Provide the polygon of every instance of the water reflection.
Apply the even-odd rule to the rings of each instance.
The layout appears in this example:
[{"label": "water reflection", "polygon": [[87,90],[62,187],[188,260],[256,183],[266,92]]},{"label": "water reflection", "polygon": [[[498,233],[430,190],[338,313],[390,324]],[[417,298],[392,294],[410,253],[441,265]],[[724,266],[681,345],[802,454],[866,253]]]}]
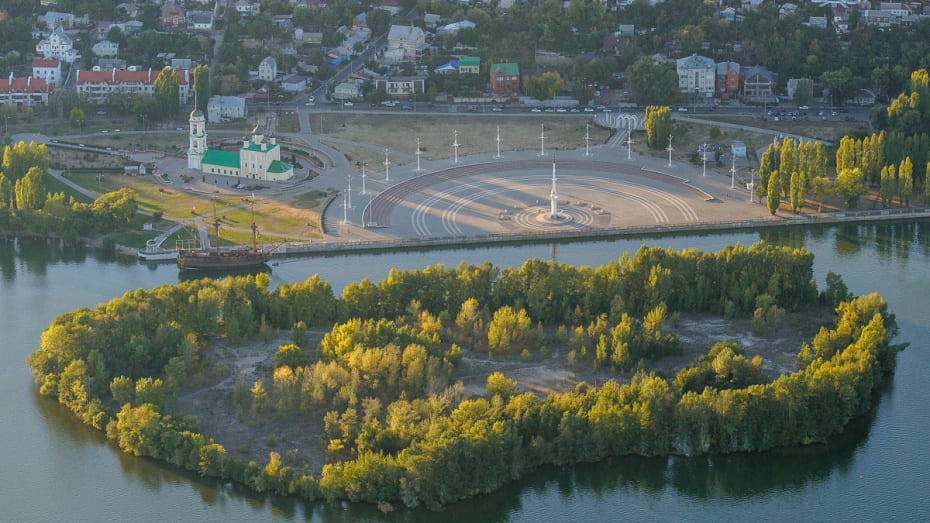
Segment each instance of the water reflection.
[{"label": "water reflection", "polygon": [[[74,445],[58,445],[65,452],[106,445],[119,457],[120,470],[112,475],[119,480],[129,479],[157,497],[179,483],[192,486],[205,506],[265,520],[269,515],[289,519],[311,518],[332,521],[360,521],[384,519],[402,521],[435,521],[439,518],[452,521],[505,521],[535,508],[535,499],[557,499],[569,507],[590,495],[618,506],[630,495],[644,496],[656,504],[668,499],[668,493],[706,504],[724,504],[730,500],[754,500],[800,490],[849,474],[854,468],[857,450],[867,445],[877,411],[852,421],[848,431],[823,445],[759,453],[718,456],[655,458],[627,457],[569,467],[543,467],[493,493],[453,505],[440,515],[423,509],[400,509],[387,517],[370,505],[306,503],[296,499],[257,494],[231,482],[203,478],[161,463],[120,453],[102,434],[77,422],[66,408],[37,394],[32,395],[50,433],[73,441]],[[918,251],[909,253],[914,241],[922,247],[924,257],[930,257],[930,220],[911,223],[898,222],[873,225],[844,224],[835,226],[768,228],[757,231],[762,238],[777,244],[802,247],[809,243],[837,254],[832,263],[843,263],[842,258],[868,254],[871,258],[870,244],[875,246],[875,258],[885,261],[918,262]],[[5,281],[13,282],[18,268],[44,275],[51,263],[83,263],[92,251],[84,247],[64,246],[54,241],[0,239],[0,270]],[[573,255],[572,246],[561,244],[548,250],[551,257],[559,255],[554,249],[563,249],[563,257],[575,264],[590,263]],[[178,271],[178,278],[224,277],[230,274]],[[892,388],[884,388],[874,403],[887,402]],[[655,245],[670,244],[675,239],[652,238],[645,241]],[[121,257],[107,263],[136,263]],[[245,274],[271,271],[267,268]],[[371,262],[371,253],[363,258]],[[831,270],[843,271],[842,265]]]}]

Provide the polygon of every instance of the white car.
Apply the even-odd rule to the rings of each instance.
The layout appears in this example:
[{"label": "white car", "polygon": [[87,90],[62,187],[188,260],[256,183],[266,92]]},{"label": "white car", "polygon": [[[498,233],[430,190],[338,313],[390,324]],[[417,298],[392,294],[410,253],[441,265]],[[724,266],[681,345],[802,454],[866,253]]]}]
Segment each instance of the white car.
[{"label": "white car", "polygon": [[584,110],[584,112],[594,112],[594,109],[590,107],[586,107],[582,110]]},{"label": "white car", "polygon": [[803,105],[798,108],[801,110],[808,110],[809,108],[808,106],[804,105]]},{"label": "white car", "polygon": [[538,113],[542,112],[542,110],[540,108],[536,107],[532,109],[531,112]]},{"label": "white car", "polygon": [[502,108],[498,107],[492,107],[491,111],[492,110],[494,112],[502,112],[503,110]]},{"label": "white car", "polygon": [[310,103],[315,102],[315,97],[313,96],[309,96],[308,98],[308,102]]},{"label": "white car", "polygon": [[352,107],[354,104],[352,102],[346,101],[348,102],[344,102],[343,106],[346,107]]},{"label": "white car", "polygon": [[309,101],[304,104],[308,107],[315,106],[315,103],[313,101]]},{"label": "white car", "polygon": [[556,112],[561,113],[565,113],[568,111],[564,108],[558,108],[556,111]]}]

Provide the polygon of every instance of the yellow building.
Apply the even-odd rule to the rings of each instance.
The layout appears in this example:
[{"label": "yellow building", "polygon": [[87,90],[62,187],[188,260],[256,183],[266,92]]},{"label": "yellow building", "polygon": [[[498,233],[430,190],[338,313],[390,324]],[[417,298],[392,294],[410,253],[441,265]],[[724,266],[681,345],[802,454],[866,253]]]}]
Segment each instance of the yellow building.
[{"label": "yellow building", "polygon": [[280,160],[280,146],[272,134],[266,138],[263,127],[258,122],[252,132],[243,138],[242,147],[237,151],[228,151],[206,148],[205,118],[202,111],[195,109],[190,116],[188,167],[192,169],[198,169],[205,174],[229,176],[264,181],[282,181],[293,177],[293,166]]}]

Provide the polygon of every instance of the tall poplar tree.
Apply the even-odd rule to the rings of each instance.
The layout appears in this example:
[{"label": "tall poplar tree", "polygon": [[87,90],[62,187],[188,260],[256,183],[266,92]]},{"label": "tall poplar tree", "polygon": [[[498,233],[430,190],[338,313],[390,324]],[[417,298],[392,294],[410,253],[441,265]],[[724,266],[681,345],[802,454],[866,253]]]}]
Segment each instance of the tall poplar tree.
[{"label": "tall poplar tree", "polygon": [[179,79],[177,71],[170,67],[166,67],[160,72],[153,85],[153,97],[156,103],[157,116],[161,118],[169,118],[175,116],[178,112],[180,103],[179,96]]},{"label": "tall poplar tree", "polygon": [[904,161],[902,161],[899,167],[898,176],[899,181],[898,186],[898,194],[899,200],[903,206],[909,206],[910,201],[913,191],[913,166],[910,157],[906,157]]},{"label": "tall poplar tree", "polygon": [[895,168],[893,164],[889,166],[885,166],[881,171],[879,194],[883,208],[887,208],[892,206],[894,195],[896,191],[895,182]]},{"label": "tall poplar tree", "polygon": [[209,72],[209,66],[205,64],[197,67],[193,70],[193,88],[195,95],[197,107],[203,111],[206,111],[208,102],[211,95],[210,89]]},{"label": "tall poplar tree", "polygon": [[781,191],[780,186],[780,179],[779,172],[775,171],[770,175],[767,188],[767,206],[770,214],[775,215],[779,207]]}]

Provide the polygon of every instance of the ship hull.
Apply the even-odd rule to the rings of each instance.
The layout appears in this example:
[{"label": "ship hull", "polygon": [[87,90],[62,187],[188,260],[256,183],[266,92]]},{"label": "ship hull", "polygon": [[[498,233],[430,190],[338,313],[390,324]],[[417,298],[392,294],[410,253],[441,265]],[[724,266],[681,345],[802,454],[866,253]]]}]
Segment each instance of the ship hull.
[{"label": "ship hull", "polygon": [[183,269],[204,270],[243,269],[258,267],[269,261],[272,256],[271,252],[244,250],[215,253],[215,251],[197,251],[179,252],[177,258],[178,265]]}]

